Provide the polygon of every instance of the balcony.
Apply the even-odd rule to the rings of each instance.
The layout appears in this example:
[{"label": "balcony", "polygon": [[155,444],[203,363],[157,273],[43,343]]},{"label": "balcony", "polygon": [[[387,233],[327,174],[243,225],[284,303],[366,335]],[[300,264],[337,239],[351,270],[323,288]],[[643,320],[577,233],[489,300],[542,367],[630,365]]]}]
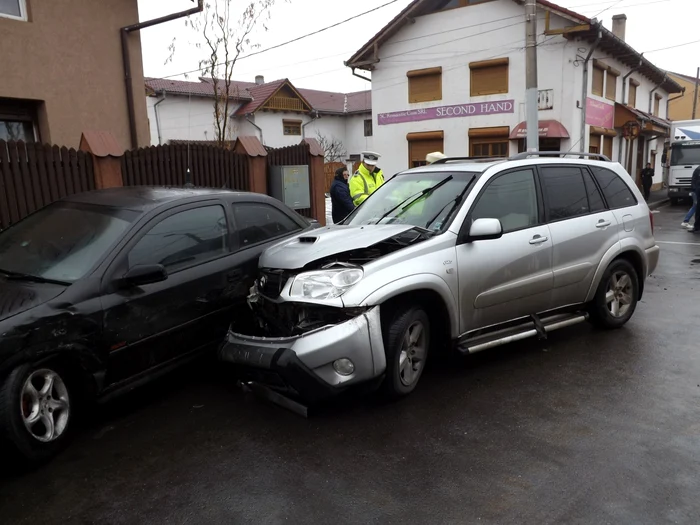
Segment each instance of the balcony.
[{"label": "balcony", "polygon": [[307,109],[301,99],[281,96],[274,96],[264,106],[265,109],[281,111],[293,111],[306,112]]}]

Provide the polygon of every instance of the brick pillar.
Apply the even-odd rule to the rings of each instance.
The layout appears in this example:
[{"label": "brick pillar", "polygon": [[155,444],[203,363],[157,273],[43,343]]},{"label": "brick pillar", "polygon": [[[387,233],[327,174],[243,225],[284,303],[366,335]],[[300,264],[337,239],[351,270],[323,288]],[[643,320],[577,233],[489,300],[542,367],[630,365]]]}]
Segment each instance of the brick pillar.
[{"label": "brick pillar", "polygon": [[258,138],[254,136],[239,136],[236,140],[234,147],[235,152],[247,155],[248,159],[248,185],[249,191],[263,194],[267,194],[267,151]]},{"label": "brick pillar", "polygon": [[123,186],[123,179],[121,165],[121,158],[124,152],[111,132],[101,131],[85,131],[81,137],[79,150],[88,152],[91,156],[93,160],[93,170],[95,189],[103,189]]}]

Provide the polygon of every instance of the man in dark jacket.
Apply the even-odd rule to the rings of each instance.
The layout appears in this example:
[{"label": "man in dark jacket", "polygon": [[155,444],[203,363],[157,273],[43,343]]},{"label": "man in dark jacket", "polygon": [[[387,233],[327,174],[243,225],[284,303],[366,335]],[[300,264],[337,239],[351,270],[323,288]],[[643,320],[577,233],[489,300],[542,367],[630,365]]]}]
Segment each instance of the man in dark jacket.
[{"label": "man in dark jacket", "polygon": [[646,166],[641,172],[641,176],[644,195],[644,199],[648,201],[650,195],[650,191],[653,181],[654,174],[654,170],[648,162]]},{"label": "man in dark jacket", "polygon": [[349,173],[346,167],[341,167],[336,170],[334,179],[331,185],[330,192],[332,207],[332,221],[336,224],[343,220],[349,213],[353,211],[355,207],[351,198],[348,183]]},{"label": "man in dark jacket", "polygon": [[[698,202],[700,202],[700,166],[694,170],[691,181],[691,189],[695,194],[698,199]],[[700,234],[700,205],[696,207],[695,217],[694,228],[690,231],[695,234]]]}]

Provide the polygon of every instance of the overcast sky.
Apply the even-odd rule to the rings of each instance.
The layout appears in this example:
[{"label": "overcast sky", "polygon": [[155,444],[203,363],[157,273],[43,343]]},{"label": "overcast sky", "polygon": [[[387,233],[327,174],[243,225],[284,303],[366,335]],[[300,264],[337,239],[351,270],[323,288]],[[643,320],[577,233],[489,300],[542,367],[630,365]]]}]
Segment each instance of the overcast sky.
[{"label": "overcast sky", "polygon": [[[253,81],[256,74],[264,75],[267,81],[287,77],[298,87],[344,92],[370,89],[370,83],[352,76],[350,70],[342,64],[346,60],[408,4],[411,0],[397,0],[392,4],[340,26],[280,48],[237,62],[233,79]],[[558,4],[590,17],[598,15],[610,29],[612,15],[623,13],[628,16],[626,41],[639,51],[644,51],[646,57],[660,67],[694,76],[700,62],[699,0],[558,0]],[[263,49],[301,36],[389,2],[389,0],[305,0],[277,0],[266,32],[261,29],[252,39]],[[180,73],[197,68],[204,52],[195,46],[197,35],[186,28],[183,20],[178,20],[143,30],[141,34],[145,76],[185,78]],[[146,20],[193,7],[193,0],[139,0],[140,20]],[[169,55],[168,46],[176,36],[176,53],[172,61],[164,64]],[[656,50],[695,41],[699,42],[661,51]],[[248,1],[234,0],[233,5],[245,5]],[[196,72],[189,79],[196,80]]]}]

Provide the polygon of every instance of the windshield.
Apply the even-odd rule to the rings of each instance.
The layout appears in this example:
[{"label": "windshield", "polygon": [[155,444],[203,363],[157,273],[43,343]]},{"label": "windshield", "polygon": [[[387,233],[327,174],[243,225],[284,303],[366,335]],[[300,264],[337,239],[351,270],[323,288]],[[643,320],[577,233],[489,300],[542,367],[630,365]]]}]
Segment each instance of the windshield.
[{"label": "windshield", "polygon": [[673,144],[671,150],[671,166],[686,165],[700,165],[700,143],[694,143],[696,144],[689,145]]},{"label": "windshield", "polygon": [[0,269],[9,272],[13,272],[66,282],[73,282],[81,278],[88,272],[107,250],[125,231],[137,216],[137,212],[118,210],[103,206],[78,205],[70,203],[55,203],[41,210],[15,225],[0,233]]},{"label": "windshield", "polygon": [[476,173],[462,172],[450,173],[443,172],[432,172],[410,173],[394,176],[376,190],[369,198],[342,222],[347,225],[390,224],[407,224],[438,232],[442,231],[449,219],[449,215],[456,205],[457,197],[464,192]]}]

